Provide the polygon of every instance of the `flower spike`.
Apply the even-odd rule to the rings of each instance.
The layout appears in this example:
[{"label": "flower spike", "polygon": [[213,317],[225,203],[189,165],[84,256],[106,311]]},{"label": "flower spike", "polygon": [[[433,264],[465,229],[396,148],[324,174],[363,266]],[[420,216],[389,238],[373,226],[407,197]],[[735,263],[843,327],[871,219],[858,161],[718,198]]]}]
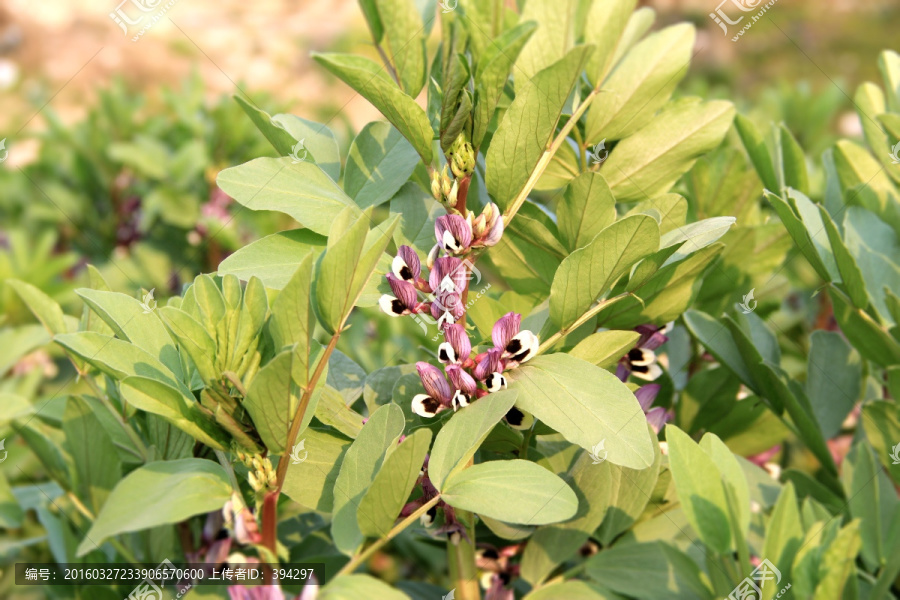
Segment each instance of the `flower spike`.
[{"label": "flower spike", "polygon": [[459,215],[452,214],[448,214],[437,219],[435,223],[435,233],[437,241],[443,248],[447,252],[451,254],[459,254],[467,250],[472,245],[472,226],[466,219]]}]

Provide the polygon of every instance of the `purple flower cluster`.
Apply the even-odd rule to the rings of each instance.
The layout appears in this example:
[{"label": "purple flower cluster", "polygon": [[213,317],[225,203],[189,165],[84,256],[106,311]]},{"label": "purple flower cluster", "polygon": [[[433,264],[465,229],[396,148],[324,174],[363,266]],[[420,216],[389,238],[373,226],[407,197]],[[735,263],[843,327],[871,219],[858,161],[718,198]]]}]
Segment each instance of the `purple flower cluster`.
[{"label": "purple flower cluster", "polygon": [[438,358],[444,365],[444,371],[426,362],[418,362],[416,366],[426,392],[415,396],[412,401],[412,410],[421,417],[432,417],[446,409],[456,410],[489,393],[503,390],[508,386],[504,372],[517,367],[537,354],[539,346],[539,339],[532,331],[520,329],[521,315],[510,312],[497,321],[492,330],[493,347],[473,357],[471,342],[465,329],[461,324],[448,324],[443,327],[444,341],[438,348]]}]

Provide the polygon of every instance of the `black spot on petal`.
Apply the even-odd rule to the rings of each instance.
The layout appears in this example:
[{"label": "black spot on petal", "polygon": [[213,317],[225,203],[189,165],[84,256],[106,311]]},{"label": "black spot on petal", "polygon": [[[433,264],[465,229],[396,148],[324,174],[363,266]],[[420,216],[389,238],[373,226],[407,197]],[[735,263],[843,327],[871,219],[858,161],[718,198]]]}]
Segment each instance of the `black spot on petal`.
[{"label": "black spot on petal", "polygon": [[520,426],[523,422],[525,417],[523,413],[518,409],[516,407],[512,407],[508,412],[505,417],[506,421],[513,426]]},{"label": "black spot on petal", "polygon": [[516,339],[512,339],[507,345],[505,349],[509,354],[515,354],[521,352],[522,348],[522,344],[520,340]]},{"label": "black spot on petal", "polygon": [[402,279],[407,281],[412,280],[414,276],[411,269],[407,266],[403,266],[400,270],[399,274]]}]

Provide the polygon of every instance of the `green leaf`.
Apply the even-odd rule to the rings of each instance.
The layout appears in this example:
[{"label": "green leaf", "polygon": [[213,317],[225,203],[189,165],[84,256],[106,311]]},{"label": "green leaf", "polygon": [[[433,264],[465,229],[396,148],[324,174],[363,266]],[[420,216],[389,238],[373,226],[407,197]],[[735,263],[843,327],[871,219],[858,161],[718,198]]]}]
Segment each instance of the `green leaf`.
[{"label": "green leaf", "polygon": [[844,596],[845,588],[850,577],[856,577],[856,558],[860,550],[861,542],[858,521],[853,521],[842,528],[835,538],[822,555],[820,567],[821,578],[813,596],[817,600],[841,600]]},{"label": "green leaf", "polygon": [[705,544],[712,550],[720,554],[727,554],[732,546],[732,537],[729,523],[727,497],[720,473],[713,458],[702,449],[686,434],[676,427],[669,424],[666,428],[666,436],[669,446],[669,455],[670,467],[680,502],[691,525]]},{"label": "green leaf", "polygon": [[7,279],[5,283],[12,288],[23,302],[51,334],[62,334],[67,333],[68,329],[66,325],[64,315],[59,305],[45,293],[36,287],[28,283],[14,279]]},{"label": "green leaf", "polygon": [[[844,216],[844,235],[846,243],[846,250],[854,259],[853,264],[858,265],[861,275],[845,281],[845,285],[852,293],[854,288],[861,288],[864,281],[873,305],[885,322],[893,324],[887,304],[884,289],[900,290],[900,242],[895,231],[885,222],[871,212],[860,207],[850,206]],[[864,291],[859,289],[858,293],[864,296]],[[857,304],[858,309],[866,306]]]},{"label": "green leaf", "polygon": [[148,304],[144,305],[137,300],[124,294],[81,288],[75,291],[92,310],[110,327],[117,337],[130,342],[159,359],[172,373],[177,379],[185,379],[178,350],[166,328],[154,312],[155,305]]},{"label": "green leaf", "polygon": [[[321,389],[321,396],[315,408],[315,416],[322,423],[335,429],[348,437],[356,439],[364,424],[365,418],[345,404],[344,397],[336,390],[329,385]],[[333,371],[329,368],[329,374]]]},{"label": "green leaf", "polygon": [[250,243],[229,256],[219,265],[218,274],[233,274],[246,281],[254,276],[259,278],[266,287],[279,290],[287,285],[297,268],[307,255],[315,255],[325,248],[326,238],[307,229],[296,229],[273,234]]},{"label": "green leaf", "polygon": [[557,219],[561,239],[570,251],[586,246],[600,232],[616,220],[615,200],[604,178],[598,173],[584,172],[570,182],[564,191],[562,199],[557,208]]},{"label": "green leaf", "polygon": [[681,23],[651,34],[634,46],[603,84],[603,90],[609,89],[612,93],[601,93],[594,101],[587,113],[585,128],[585,140],[592,143],[601,139],[618,140],[628,137],[646,125],[660,108],[667,103],[677,85],[686,73],[690,63],[695,37],[694,25]]},{"label": "green leaf", "polygon": [[805,154],[790,130],[782,123],[776,131],[776,137],[778,141],[776,148],[776,159],[780,165],[780,170],[783,177],[783,187],[790,187],[804,194],[809,194],[809,175],[807,170]]},{"label": "green leaf", "polygon": [[313,269],[313,253],[307,253],[299,262],[299,266],[273,302],[268,327],[276,351],[295,344],[299,344],[298,352],[305,352],[308,356],[316,324],[311,295],[311,289]]},{"label": "green leaf", "polygon": [[848,501],[850,516],[859,520],[863,561],[873,571],[880,567],[888,558],[888,551],[891,544],[888,536],[892,518],[900,503],[889,478],[883,473],[871,447],[864,443],[856,443],[848,454],[842,466],[841,481]]},{"label": "green leaf", "polygon": [[295,139],[285,128],[280,126],[273,121],[273,117],[268,113],[239,95],[235,94],[233,98],[251,120],[256,127],[271,144],[278,153],[283,156],[289,155],[292,151],[294,145],[299,139]]},{"label": "green leaf", "polygon": [[517,459],[486,462],[472,466],[452,474],[446,481],[442,495],[443,500],[451,506],[510,523],[529,525],[539,525],[567,520],[576,514],[578,506],[578,499],[570,487],[559,477],[535,463]]},{"label": "green leaf", "polygon": [[634,214],[647,214],[654,217],[660,227],[661,235],[685,226],[688,209],[688,202],[683,196],[673,193],[668,193],[655,198],[637,203],[625,216],[630,216]]},{"label": "green leaf", "polygon": [[408,180],[419,161],[419,157],[416,151],[397,129],[385,122],[378,121],[367,124],[352,142],[348,155],[343,184],[345,192],[363,209],[373,206],[377,206],[391,199]]},{"label": "green leaf", "polygon": [[434,224],[437,218],[446,213],[443,207],[428,194],[424,192],[420,186],[412,182],[407,182],[391,200],[390,205],[390,213],[400,215],[400,223],[394,234],[394,240],[397,245],[408,245],[426,255],[435,244]]},{"label": "green leaf", "polygon": [[689,255],[714,243],[727,233],[735,222],[735,217],[713,217],[678,227],[668,232],[660,238],[659,248],[666,248],[677,245],[679,249],[667,259],[662,266],[677,262],[685,258]]},{"label": "green leaf", "polygon": [[741,114],[737,114],[734,121],[735,127],[763,185],[768,191],[778,191],[779,187],[770,153],[760,133],[752,121]]},{"label": "green leaf", "polygon": [[876,401],[863,405],[861,421],[867,437],[885,468],[889,471],[894,482],[900,484],[900,465],[891,456],[900,456],[900,452],[895,449],[896,444],[900,443],[900,408],[896,403],[888,401]]},{"label": "green leaf", "polygon": [[522,9],[521,22],[532,21],[539,24],[537,30],[522,50],[515,66],[517,73],[516,79],[534,79],[540,71],[563,58],[574,46],[574,25],[577,1],[573,0],[554,1],[550,0],[529,0]]},{"label": "green leaf", "polygon": [[4,474],[0,472],[0,527],[7,529],[16,529],[20,528],[25,517],[25,513],[16,498]]},{"label": "green leaf", "polygon": [[849,298],[833,287],[829,292],[829,296],[832,302],[835,318],[841,330],[850,342],[859,352],[862,356],[884,367],[900,363],[900,343],[895,339],[867,313],[858,309],[851,305]]},{"label": "green leaf", "polygon": [[678,179],[691,168],[698,157],[710,151],[720,144],[731,124],[734,114],[732,103],[721,101],[699,102],[681,101],[671,104],[656,116],[643,128],[617,145],[603,165],[602,171],[618,202],[627,202],[651,198],[667,192]]},{"label": "green leaf", "polygon": [[842,288],[851,298],[857,308],[864,309],[868,307],[869,301],[863,276],[853,257],[841,237],[836,226],[823,206],[818,205],[820,216],[833,252],[834,259],[842,282]]},{"label": "green leaf", "polygon": [[587,560],[585,571],[590,578],[603,584],[615,592],[640,600],[678,599],[689,600],[711,600],[715,597],[703,582],[705,578],[696,564],[690,557],[664,542],[620,544],[601,552]]},{"label": "green leaf", "polygon": [[839,433],[842,423],[853,407],[862,390],[862,364],[859,356],[840,333],[819,330],[812,333],[810,337],[810,348],[806,381],[806,391],[812,405],[813,412],[825,438],[830,439]]},{"label": "green leaf", "polygon": [[653,461],[654,444],[650,436],[640,407],[633,393],[615,375],[565,353],[537,357],[508,374],[512,386],[519,391],[516,405],[563,435],[568,441],[590,450],[603,440],[608,453],[608,460],[615,464],[638,469],[649,467]]},{"label": "green leaf", "polygon": [[609,507],[601,524],[597,531],[597,537],[604,546],[608,546],[622,533],[630,528],[639,518],[651,500],[651,495],[645,490],[652,490],[656,487],[660,474],[662,455],[658,445],[654,443],[654,462],[649,468],[633,469],[610,464],[611,471],[609,480],[610,490]]},{"label": "green leaf", "polygon": [[577,461],[564,477],[575,492],[579,501],[579,509],[574,518],[564,523],[544,526],[537,529],[528,542],[522,557],[521,568],[522,578],[533,585],[541,584],[551,573],[556,566],[572,558],[584,544],[602,522],[610,505],[614,466],[607,462],[597,463],[589,453],[582,451]]},{"label": "green leaf", "polygon": [[361,574],[354,574],[350,575],[341,575],[334,578],[326,585],[320,589],[317,600],[357,600],[364,598],[383,600],[410,600],[409,596],[393,588],[372,576]]},{"label": "green leaf", "polygon": [[768,557],[774,564],[781,565],[783,578],[790,579],[790,567],[793,563],[794,556],[799,549],[804,538],[804,532],[793,484],[789,480],[782,489],[768,522],[762,556]]},{"label": "green leaf", "polygon": [[335,390],[339,392],[347,406],[352,405],[362,394],[366,378],[366,371],[350,358],[338,350],[334,350],[329,359],[329,368],[327,380],[327,384]]},{"label": "green leaf", "polygon": [[342,210],[349,209],[360,215],[359,208],[320,167],[310,162],[295,162],[290,158],[257,158],[239,166],[226,169],[220,172],[217,178],[217,185],[240,204],[252,210],[271,210],[285,213],[316,233],[327,235],[331,224]]},{"label": "green leaf", "polygon": [[700,441],[700,447],[712,460],[720,472],[722,483],[725,488],[728,507],[728,516],[731,523],[733,532],[737,530],[735,537],[735,545],[747,539],[751,516],[750,497],[750,492],[747,480],[743,470],[737,459],[730,449],[714,433],[706,433]]},{"label": "green leaf", "polygon": [[744,384],[754,390],[759,390],[750,368],[746,364],[728,328],[719,321],[708,315],[696,310],[689,310],[684,315],[685,322],[694,337],[698,339],[715,358],[738,376]]},{"label": "green leaf", "polygon": [[61,428],[65,434],[67,449],[74,462],[76,478],[76,490],[79,496],[95,515],[102,508],[109,494],[121,477],[122,467],[112,441],[100,421],[86,402],[74,395],[67,400]]},{"label": "green leaf", "polygon": [[879,56],[878,65],[887,90],[888,105],[892,112],[900,112],[900,54],[892,50],[883,50]]},{"label": "green leaf", "polygon": [[429,460],[428,471],[430,480],[436,489],[440,490],[450,475],[463,469],[493,429],[514,405],[518,393],[514,389],[487,395],[464,410],[458,411],[441,429],[436,438]]},{"label": "green leaf", "polygon": [[363,541],[363,535],[359,528],[357,517],[357,507],[381,467],[389,448],[395,445],[404,428],[403,411],[396,404],[389,404],[380,408],[373,413],[345,455],[334,485],[334,501],[331,531],[335,546],[345,554],[352,555]]},{"label": "green leaf", "polygon": [[217,354],[217,347],[216,343],[204,327],[187,313],[177,308],[166,306],[159,309],[160,318],[171,334],[188,355],[195,366],[204,382],[208,384],[220,378],[221,373],[216,364]]},{"label": "green leaf", "polygon": [[78,548],[77,555],[82,556],[96,548],[107,538],[123,533],[148,529],[161,525],[178,523],[192,516],[220,510],[231,496],[232,491],[225,470],[218,464],[208,460],[190,458],[163,462],[154,462],[139,468],[129,474],[115,487]]},{"label": "green leaf", "polygon": [[299,463],[292,458],[285,477],[283,492],[294,501],[313,510],[325,513],[331,513],[334,505],[334,485],[340,471],[344,455],[352,442],[340,436],[308,427],[299,438],[295,446],[298,458],[303,458]]},{"label": "green leaf", "polygon": [[501,209],[505,211],[530,177],[553,134],[565,103],[592,49],[582,46],[572,50],[557,62],[541,71],[517,90],[516,97],[504,115],[492,139],[486,157],[486,182],[487,190]]},{"label": "green leaf", "polygon": [[624,47],[630,45],[630,41],[623,39],[630,18],[637,4],[636,0],[609,0],[602,2],[591,2],[585,21],[591,25],[584,28],[584,43],[593,44],[596,48],[586,68],[588,78],[595,88],[604,81],[614,65],[614,58],[619,44]]},{"label": "green leaf", "polygon": [[394,451],[389,454],[359,504],[357,514],[358,524],[361,532],[368,537],[382,537],[391,530],[419,477],[432,437],[431,431],[427,429],[419,429],[400,443]]},{"label": "green leaf", "polygon": [[[293,377],[293,367],[294,349],[289,349],[277,355],[258,371],[252,380],[242,404],[252,418],[255,428],[271,454],[283,454],[286,449],[285,445],[293,418],[299,404],[301,391],[300,387]],[[308,406],[300,431],[307,425],[315,412],[315,406]]]},{"label": "green leaf", "polygon": [[638,215],[622,219],[604,229],[585,247],[575,251],[562,262],[554,278],[550,296],[550,320],[559,330],[566,330],[578,320],[593,304],[610,290],[617,280],[631,268],[637,261],[658,250],[659,246],[659,233],[658,226],[653,218],[645,215]]},{"label": "green leaf", "polygon": [[[818,274],[828,282],[832,277],[832,271],[827,268],[809,234],[807,227],[789,204],[780,197],[772,193],[765,193],[766,198],[776,211],[798,248]],[[820,244],[828,241],[823,225],[818,230]],[[801,201],[805,207],[808,198],[805,202]],[[836,267],[832,270],[836,272]]]},{"label": "green leaf", "polygon": [[222,429],[203,414],[193,396],[185,396],[182,392],[161,381],[147,377],[131,376],[123,379],[120,385],[122,397],[131,405],[146,412],[158,415],[199,441],[215,449],[224,450],[228,445],[228,437]]},{"label": "green leaf", "polygon": [[475,88],[475,106],[473,120],[472,144],[475,148],[479,147],[486,133],[514,64],[522,49],[531,37],[537,27],[535,23],[530,21],[525,21],[504,32],[490,43],[479,57],[474,76]]},{"label": "green leaf", "polygon": [[[286,130],[295,141],[287,152],[281,152],[282,156],[293,154],[305,161],[315,164],[336,183],[340,179],[341,163],[339,147],[333,132],[326,125],[307,120],[292,114],[278,114],[271,118],[272,125]],[[302,146],[296,146],[298,142],[302,142]]]},{"label": "green leaf", "polygon": [[316,54],[312,57],[323,66],[367,99],[406,137],[422,158],[426,165],[432,162],[432,141],[434,134],[427,116],[414,99],[404,93],[384,72],[383,68],[370,60],[359,56],[332,53],[328,54]]},{"label": "green leaf", "polygon": [[[400,86],[407,95],[413,98],[417,96],[425,84],[426,72],[425,24],[414,3],[407,0],[374,0],[385,32],[388,54],[400,80]],[[432,22],[436,17],[432,14],[427,18]]]},{"label": "green leaf", "polygon": [[603,368],[611,367],[633,347],[641,335],[636,332],[630,331],[609,330],[596,333],[591,335],[580,342],[569,352],[570,355],[581,359]]},{"label": "green leaf", "polygon": [[92,332],[80,332],[76,333],[56,335],[53,340],[104,373],[120,380],[130,375],[137,375],[154,379],[163,382],[185,394],[190,393],[183,383],[173,377],[171,371],[153,356],[131,343],[108,336]]},{"label": "green leaf", "polygon": [[403,365],[389,366],[374,371],[366,376],[363,394],[364,401],[369,413],[374,412],[378,407],[391,401],[394,387],[401,376],[417,373],[414,364]]},{"label": "green leaf", "polygon": [[317,266],[317,274],[313,284],[317,311],[323,326],[332,334],[342,329],[350,312],[357,302],[392,237],[393,232],[399,220],[396,216],[370,230],[368,215],[356,217],[351,211],[343,215],[350,215],[357,220],[345,231],[341,230],[341,220],[337,219],[329,240],[329,246]]}]

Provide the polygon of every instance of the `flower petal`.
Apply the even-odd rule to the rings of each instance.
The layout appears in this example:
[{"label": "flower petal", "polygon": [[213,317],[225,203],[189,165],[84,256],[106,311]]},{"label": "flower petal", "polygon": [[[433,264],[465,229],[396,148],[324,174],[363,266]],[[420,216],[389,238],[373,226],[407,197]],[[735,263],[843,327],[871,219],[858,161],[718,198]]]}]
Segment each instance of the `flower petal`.
[{"label": "flower petal", "polygon": [[482,356],[475,368],[474,373],[474,378],[483,381],[492,373],[503,371],[501,357],[502,350],[498,348],[492,348]]},{"label": "flower petal", "polygon": [[408,281],[405,281],[396,277],[392,274],[387,274],[386,278],[396,298],[402,302],[406,308],[411,310],[416,306],[418,299],[416,290],[414,285]]},{"label": "flower petal", "polygon": [[496,348],[504,349],[512,338],[519,333],[521,318],[521,314],[510,312],[499,319],[495,324],[492,330],[492,340]]},{"label": "flower petal", "polygon": [[472,232],[471,225],[466,219],[459,215],[449,214],[438,218],[435,223],[435,231],[437,242],[448,252],[455,254],[465,251],[471,246],[472,240]]},{"label": "flower petal", "polygon": [[661,387],[659,384],[647,384],[637,389],[634,393],[643,411],[647,413],[652,405]]},{"label": "flower petal", "polygon": [[469,396],[474,395],[477,388],[477,383],[469,374],[458,365],[450,365],[445,368],[451,382],[455,388],[462,391]]},{"label": "flower petal", "polygon": [[453,395],[453,389],[444,376],[440,369],[429,363],[420,361],[415,364],[419,375],[427,394],[431,397],[439,401],[443,406],[449,406]]},{"label": "flower petal", "polygon": [[421,417],[428,418],[434,417],[443,407],[439,401],[426,394],[418,394],[413,398],[411,406],[413,412]]},{"label": "flower petal", "polygon": [[471,351],[471,341],[463,325],[459,324],[448,325],[444,330],[445,341],[452,346],[457,358],[456,362],[463,361],[469,358]]},{"label": "flower petal", "polygon": [[528,330],[523,330],[514,336],[505,346],[502,358],[507,358],[512,362],[518,364],[526,362],[536,355],[540,345],[538,337],[532,332]]}]

